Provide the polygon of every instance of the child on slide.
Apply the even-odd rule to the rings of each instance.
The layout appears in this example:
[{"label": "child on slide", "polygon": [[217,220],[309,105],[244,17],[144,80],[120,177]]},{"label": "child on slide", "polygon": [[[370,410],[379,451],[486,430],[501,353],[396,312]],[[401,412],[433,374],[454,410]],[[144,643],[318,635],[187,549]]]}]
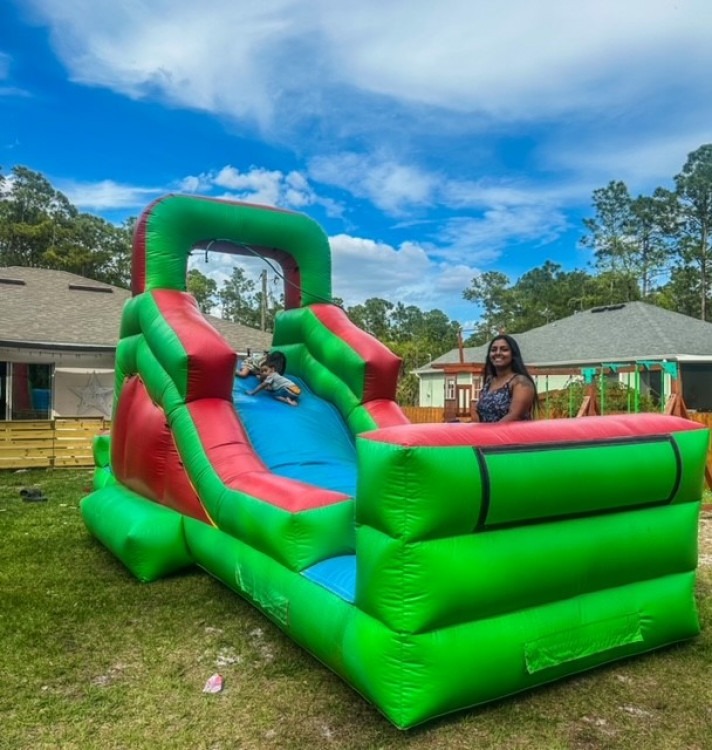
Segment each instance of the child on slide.
[{"label": "child on slide", "polygon": [[265,390],[274,398],[291,406],[297,406],[301,390],[293,381],[278,372],[275,363],[269,361],[262,365],[260,369],[261,384],[251,391],[248,391],[248,395],[254,395],[260,391]]}]

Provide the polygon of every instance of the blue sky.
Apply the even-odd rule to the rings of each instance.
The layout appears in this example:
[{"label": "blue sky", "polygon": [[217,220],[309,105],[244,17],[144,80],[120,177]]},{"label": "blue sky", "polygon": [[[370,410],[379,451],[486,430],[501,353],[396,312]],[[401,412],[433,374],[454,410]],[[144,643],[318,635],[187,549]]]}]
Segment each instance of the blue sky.
[{"label": "blue sky", "polygon": [[[185,192],[271,204],[305,212],[325,227],[333,250],[333,293],[352,305],[374,296],[444,311],[467,326],[478,314],[477,308],[461,294],[478,272],[499,269],[512,279],[550,259],[569,269],[584,267],[591,257],[578,246],[584,216],[590,216],[592,191],[620,178],[636,196],[671,184],[691,151],[712,140],[712,6],[708,0],[538,0],[440,0],[436,3],[419,0],[241,0],[125,0],[8,0],[0,5],[0,163],[6,171],[19,163],[42,173],[81,209],[119,222],[165,192]],[[228,276],[236,258],[214,254],[208,265],[196,258],[196,267],[220,280]]]}]

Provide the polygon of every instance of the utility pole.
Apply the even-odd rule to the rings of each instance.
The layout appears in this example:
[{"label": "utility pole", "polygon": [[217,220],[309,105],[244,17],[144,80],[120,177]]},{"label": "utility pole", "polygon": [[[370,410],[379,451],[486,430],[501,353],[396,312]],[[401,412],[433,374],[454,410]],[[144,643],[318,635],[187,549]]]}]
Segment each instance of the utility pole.
[{"label": "utility pole", "polygon": [[264,332],[266,329],[267,297],[267,271],[263,270],[260,275],[261,281],[261,291],[260,318],[260,330]]}]

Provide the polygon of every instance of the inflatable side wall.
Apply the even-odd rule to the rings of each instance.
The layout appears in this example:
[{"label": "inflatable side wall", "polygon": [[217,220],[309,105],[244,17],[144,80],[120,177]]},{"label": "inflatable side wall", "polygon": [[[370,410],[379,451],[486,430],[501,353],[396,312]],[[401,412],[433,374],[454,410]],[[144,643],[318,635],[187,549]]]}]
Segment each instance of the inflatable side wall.
[{"label": "inflatable side wall", "polygon": [[636,418],[614,417],[513,424],[497,428],[435,425],[387,429],[359,439],[359,487],[357,503],[357,606],[390,632],[391,648],[408,654],[408,665],[399,671],[400,693],[391,692],[386,673],[375,687],[401,726],[489,700],[695,635],[699,629],[694,598],[699,500],[708,440],[706,430],[690,430],[686,421],[650,414]]}]

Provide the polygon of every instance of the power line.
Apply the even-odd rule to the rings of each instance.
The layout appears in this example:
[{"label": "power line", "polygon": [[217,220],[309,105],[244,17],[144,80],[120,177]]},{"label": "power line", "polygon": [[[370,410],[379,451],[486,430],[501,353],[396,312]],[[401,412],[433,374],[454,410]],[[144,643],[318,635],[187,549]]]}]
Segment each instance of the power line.
[{"label": "power line", "polygon": [[[206,263],[208,259],[208,253],[212,245],[217,243],[224,244],[244,249],[265,263],[273,272],[277,276],[283,281],[285,285],[289,285],[298,291],[307,293],[312,297],[322,302],[335,305],[343,309],[343,305],[337,305],[332,298],[326,298],[294,283],[281,273],[279,269],[273,265],[271,261],[250,245],[242,242],[227,239],[217,238],[209,241],[207,245],[204,249],[206,254]],[[195,248],[199,250],[204,248]]]}]

